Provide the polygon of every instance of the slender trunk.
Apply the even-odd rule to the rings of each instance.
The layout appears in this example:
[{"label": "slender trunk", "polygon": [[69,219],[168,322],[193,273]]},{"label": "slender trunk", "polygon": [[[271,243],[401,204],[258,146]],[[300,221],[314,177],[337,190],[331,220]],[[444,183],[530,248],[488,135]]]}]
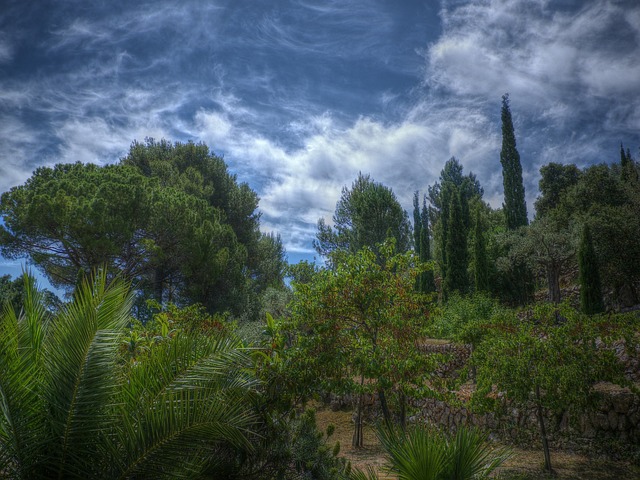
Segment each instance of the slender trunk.
[{"label": "slender trunk", "polygon": [[363,424],[362,420],[363,408],[363,396],[362,389],[364,382],[364,375],[362,375],[360,384],[361,390],[359,394],[358,401],[356,407],[356,417],[355,422],[354,433],[352,439],[352,447],[363,447]]},{"label": "slender trunk", "polygon": [[386,399],[386,395],[383,389],[378,389],[378,396],[383,415],[384,420],[387,427],[391,427],[392,423],[391,415],[388,406]]},{"label": "slender trunk", "polygon": [[561,293],[559,281],[559,270],[550,265],[547,269],[548,291],[548,297],[549,301],[555,304],[560,303],[561,299]]},{"label": "slender trunk", "polygon": [[406,430],[406,406],[407,400],[406,396],[402,390],[399,392],[400,412],[400,423],[402,431],[405,432]]},{"label": "slender trunk", "polygon": [[544,468],[548,473],[553,474],[554,472],[551,465],[550,453],[546,430],[544,420],[542,404],[541,405],[540,388],[537,384],[535,388],[536,402],[536,412],[538,420],[542,441],[544,456],[545,465]]}]

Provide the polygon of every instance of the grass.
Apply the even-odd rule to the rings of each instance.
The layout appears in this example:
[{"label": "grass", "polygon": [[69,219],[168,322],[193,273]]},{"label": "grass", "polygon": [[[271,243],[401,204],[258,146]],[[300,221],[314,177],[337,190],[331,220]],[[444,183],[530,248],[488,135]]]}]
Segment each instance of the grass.
[{"label": "grass", "polygon": [[[631,465],[627,463],[593,457],[565,451],[552,451],[552,462],[557,476],[551,477],[544,473],[542,450],[533,450],[513,448],[513,455],[499,471],[499,480],[536,480],[543,479],[566,480],[572,479],[589,480],[630,480],[640,478],[640,467]],[[340,441],[341,447],[341,452],[351,463],[354,467],[365,468],[370,465],[380,474],[382,479],[392,479],[396,477],[387,475],[384,468],[385,462],[384,452],[376,436],[373,428],[369,425],[365,426],[364,439],[364,447],[360,449],[351,447],[351,439],[353,432],[352,411],[333,411],[326,407],[317,406],[316,416],[319,428],[324,431],[329,424],[333,424],[336,428],[330,442]]]}]

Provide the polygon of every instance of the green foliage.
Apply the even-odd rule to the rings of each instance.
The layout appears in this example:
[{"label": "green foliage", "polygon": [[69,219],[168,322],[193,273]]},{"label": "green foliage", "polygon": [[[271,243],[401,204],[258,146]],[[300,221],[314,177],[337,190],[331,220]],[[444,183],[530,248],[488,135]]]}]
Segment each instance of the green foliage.
[{"label": "green foliage", "polygon": [[318,272],[310,284],[295,284],[292,317],[287,329],[294,342],[287,351],[288,372],[295,387],[318,391],[351,392],[358,395],[368,392],[385,392],[394,387],[400,397],[414,387],[423,385],[419,378],[428,374],[427,359],[414,349],[414,341],[421,335],[425,315],[414,289],[416,269],[411,266],[412,256],[408,254],[396,254],[392,242],[378,246],[379,257],[368,247],[352,255],[342,257],[334,268]]},{"label": "green foliage", "polygon": [[[422,265],[431,261],[431,249],[429,227],[429,217],[425,199],[424,197],[421,215],[421,225],[419,239],[420,244],[419,253],[419,259]],[[418,273],[417,282],[417,291],[424,294],[435,292],[436,290],[434,274],[432,264],[427,269]]]},{"label": "green foliage", "polygon": [[480,209],[478,207],[476,214],[474,228],[473,255],[473,268],[474,288],[475,292],[489,292],[489,277],[490,273],[489,264],[489,260],[487,254],[486,241],[484,235],[484,231]]},{"label": "green foliage", "polygon": [[455,196],[459,196],[462,231],[460,235],[466,239],[471,225],[470,212],[470,201],[482,198],[483,190],[473,173],[462,175],[463,167],[456,158],[452,157],[445,165],[440,175],[439,181],[428,188],[429,200],[431,205],[430,210],[430,215],[434,232],[435,254],[443,283],[446,279],[449,259],[447,252],[449,241],[449,223],[451,216],[450,209]]},{"label": "green foliage", "polygon": [[581,241],[578,253],[579,276],[580,292],[580,304],[583,313],[590,315],[600,313],[604,311],[599,271],[590,231],[588,224],[584,224]]},{"label": "green foliage", "polygon": [[524,185],[523,186],[522,168],[518,151],[516,147],[516,141],[509,103],[509,97],[506,93],[502,98],[501,118],[502,120],[502,148],[500,154],[500,159],[503,170],[504,200],[503,210],[504,210],[507,228],[511,230],[528,224]]},{"label": "green foliage", "polygon": [[210,153],[205,145],[156,142],[150,139],[144,144],[134,143],[129,153],[119,164],[102,167],[78,163],[38,169],[26,183],[2,194],[0,209],[4,224],[0,229],[1,254],[10,258],[28,256],[54,285],[71,290],[81,276],[97,268],[106,267],[110,275],[120,274],[132,281],[142,293],[149,294],[162,303],[202,303],[210,312],[230,310],[237,315],[268,286],[283,288],[284,251],[278,236],[260,234],[256,194],[245,184],[238,184],[235,176],[229,174],[223,160]]},{"label": "green foliage", "polygon": [[593,405],[596,395],[591,387],[598,381],[609,381],[625,384],[623,367],[611,346],[614,341],[624,338],[630,343],[626,347],[633,349],[636,342],[632,339],[634,330],[637,326],[637,318],[629,323],[621,319],[613,322],[603,317],[590,317],[580,314],[565,304],[557,305],[548,304],[536,307],[530,319],[518,319],[514,314],[497,319],[490,328],[490,332],[476,348],[472,356],[472,364],[477,367],[477,380],[478,388],[473,398],[474,405],[496,408],[497,397],[495,389],[517,405],[533,405],[537,411],[541,437],[544,445],[547,468],[551,469],[544,417],[544,412],[549,411],[556,413],[566,410],[581,412]]},{"label": "green foliage", "polygon": [[487,443],[488,435],[473,429],[459,428],[456,434],[452,437],[444,433],[422,427],[413,427],[406,432],[380,429],[378,435],[389,458],[389,470],[403,480],[447,480],[451,479],[466,480],[487,478],[511,455],[507,449],[493,450]]},{"label": "green foliage", "polygon": [[313,245],[320,255],[327,256],[335,252],[355,253],[365,246],[375,250],[378,244],[389,238],[394,238],[399,252],[406,252],[411,245],[410,226],[407,214],[402,208],[391,189],[379,183],[374,182],[369,175],[364,175],[360,173],[350,189],[343,187],[341,197],[337,203],[333,219],[334,227],[327,225],[323,218],[319,220],[317,238]]},{"label": "green foliage", "polygon": [[462,294],[467,293],[469,288],[467,242],[467,231],[465,228],[461,205],[462,199],[462,193],[451,196],[450,214],[448,225],[446,252],[446,274],[444,278],[443,292],[446,299],[455,292]]},{"label": "green foliage", "polygon": [[535,202],[536,216],[543,217],[553,210],[560,204],[562,197],[568,189],[577,184],[580,178],[581,172],[575,164],[565,165],[552,162],[539,168],[541,177],[539,184],[540,194]]},{"label": "green foliage", "polygon": [[0,321],[0,396],[4,399],[0,416],[0,472],[10,478],[193,478],[205,469],[212,471],[227,460],[223,452],[252,449],[247,435],[253,423],[252,400],[255,382],[246,370],[249,359],[238,341],[224,335],[213,337],[178,335],[150,350],[135,363],[122,362],[121,346],[128,323],[132,297],[123,281],[108,282],[103,271],[92,281],[84,281],[77,289],[73,300],[53,316],[47,312],[41,295],[27,278],[22,313],[18,316],[13,309],[6,309]]},{"label": "green foliage", "polygon": [[432,314],[432,323],[428,332],[436,338],[443,338],[474,345],[478,345],[483,337],[489,332],[488,327],[507,313],[506,309],[499,304],[497,300],[493,299],[485,294],[479,293],[470,296],[454,295],[442,306]]}]

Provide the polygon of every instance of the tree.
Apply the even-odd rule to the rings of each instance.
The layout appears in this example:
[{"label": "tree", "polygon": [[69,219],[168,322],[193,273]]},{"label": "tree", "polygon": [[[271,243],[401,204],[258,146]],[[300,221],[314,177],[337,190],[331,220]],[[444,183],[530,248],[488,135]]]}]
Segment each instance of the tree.
[{"label": "tree", "polygon": [[591,315],[599,313],[604,311],[599,271],[590,231],[588,224],[585,224],[582,231],[582,235],[578,255],[580,296],[580,303],[583,314]]},{"label": "tree", "polygon": [[575,236],[571,229],[565,227],[551,215],[535,220],[528,228],[519,230],[511,233],[512,242],[511,247],[511,256],[519,261],[524,258],[528,267],[534,271],[539,272],[546,281],[548,290],[548,301],[557,304],[561,301],[560,279],[563,274],[568,274],[575,270],[576,245]]},{"label": "tree", "polygon": [[473,245],[474,265],[473,271],[474,275],[474,288],[475,292],[489,292],[489,263],[487,255],[486,244],[480,209],[478,208],[476,212],[474,230],[474,241]]},{"label": "tree", "polygon": [[414,193],[413,202],[413,231],[414,249],[418,258],[420,255],[420,247],[421,245],[420,238],[422,227],[422,220],[420,208],[419,197],[419,192],[417,189]]},{"label": "tree", "polygon": [[[420,234],[420,250],[419,259],[422,264],[431,261],[431,249],[429,235],[429,216],[426,204],[426,198],[424,198],[421,216],[422,224]],[[419,283],[419,291],[422,293],[431,293],[436,291],[433,268],[429,268],[428,270],[420,272],[418,275]]]},{"label": "tree", "polygon": [[449,297],[454,291],[463,294],[467,292],[469,284],[468,274],[467,233],[465,228],[461,204],[462,202],[462,194],[458,193],[451,198],[450,213],[448,224],[446,251],[447,264],[443,287],[443,291],[445,298]]},{"label": "tree", "polygon": [[240,315],[254,291],[262,292],[268,285],[282,284],[283,249],[276,239],[264,239],[260,233],[256,194],[245,184],[238,184],[235,177],[227,172],[225,162],[209,152],[205,145],[148,141],[145,145],[134,143],[129,154],[119,164],[102,167],[78,163],[38,169],[26,183],[2,194],[0,210],[4,223],[0,228],[0,245],[3,255],[12,258],[27,256],[55,286],[71,290],[82,275],[102,266],[106,267],[110,275],[121,274],[134,281],[139,291],[153,295],[157,301],[179,303],[200,302],[211,312],[229,310]]},{"label": "tree", "polygon": [[402,208],[391,189],[380,183],[374,182],[369,175],[364,175],[360,173],[351,188],[343,187],[341,196],[336,205],[336,209],[333,218],[334,227],[326,224],[324,218],[318,220],[318,232],[313,245],[320,255],[329,256],[335,252],[341,252],[354,253],[366,246],[375,249],[377,244],[384,242],[388,238],[395,238],[398,251],[403,252],[407,251],[411,245],[410,226],[407,214]]},{"label": "tree", "polygon": [[229,337],[178,336],[153,348],[147,357],[136,363],[123,362],[121,345],[130,322],[129,312],[133,299],[125,284],[119,281],[109,283],[104,271],[92,281],[82,281],[72,301],[53,316],[47,312],[32,280],[26,279],[23,311],[19,316],[13,309],[4,312],[0,321],[0,396],[4,399],[0,415],[0,471],[9,478],[39,479],[62,478],[193,478],[206,471],[215,472],[229,450],[251,451],[249,436],[254,419],[252,399],[255,382],[245,369],[251,364],[239,341]]},{"label": "tree", "polygon": [[471,226],[469,205],[472,200],[482,198],[483,190],[473,173],[463,176],[463,167],[456,158],[452,157],[445,165],[440,175],[439,181],[428,188],[428,194],[431,206],[430,215],[434,232],[435,252],[443,285],[446,278],[448,261],[447,255],[450,211],[451,199],[460,192],[462,223],[465,239]]},{"label": "tree", "polygon": [[518,151],[516,147],[516,141],[512,119],[509,104],[509,97],[506,93],[502,98],[502,107],[501,111],[502,127],[502,148],[500,154],[500,159],[503,171],[504,199],[505,199],[503,207],[505,215],[507,228],[514,229],[528,224],[527,212],[525,198],[525,192],[522,175],[522,168]]},{"label": "tree", "polygon": [[[477,368],[477,380],[478,388],[472,400],[474,404],[494,408],[504,407],[491,392],[497,390],[503,393],[509,406],[533,407],[538,425],[544,456],[546,471],[553,472],[545,419],[550,412],[556,414],[567,411],[583,413],[593,402],[596,394],[592,388],[595,383],[602,381],[623,381],[624,367],[615,355],[611,345],[621,338],[631,338],[637,325],[637,319],[630,323],[620,321],[615,329],[606,319],[588,318],[563,304],[559,308],[564,322],[557,323],[557,306],[545,305],[536,309],[532,319],[523,321],[514,315],[496,320],[472,355],[472,362]],[[596,338],[601,346],[596,345]]]},{"label": "tree", "polygon": [[561,200],[566,191],[578,183],[581,173],[579,169],[574,165],[564,165],[556,163],[550,163],[540,168],[541,178],[539,182],[539,186],[540,194],[535,203],[536,214],[538,218],[546,215],[560,205]]},{"label": "tree", "polygon": [[421,304],[415,297],[415,281],[416,269],[411,267],[412,256],[405,254],[395,254],[392,240],[378,247],[378,256],[367,246],[354,254],[341,257],[333,269],[322,270],[314,275],[311,283],[294,285],[294,299],[292,305],[292,319],[284,331],[294,339],[288,353],[286,372],[296,388],[303,388],[309,393],[320,390],[354,394],[358,400],[355,405],[356,417],[353,446],[363,446],[363,401],[365,393],[377,393],[387,423],[391,423],[389,392],[396,392],[401,414],[409,392],[424,385],[423,378],[431,371],[427,366],[430,359],[416,351],[414,341],[422,334],[424,314]]},{"label": "tree", "polygon": [[[431,252],[429,226],[429,215],[426,203],[426,195],[423,199],[422,211],[420,211],[418,196],[418,190],[414,195],[414,236],[416,244],[415,250],[419,260],[423,265],[431,260]],[[430,293],[436,291],[433,271],[430,267],[428,270],[420,272],[416,279],[416,291],[423,293]]]}]

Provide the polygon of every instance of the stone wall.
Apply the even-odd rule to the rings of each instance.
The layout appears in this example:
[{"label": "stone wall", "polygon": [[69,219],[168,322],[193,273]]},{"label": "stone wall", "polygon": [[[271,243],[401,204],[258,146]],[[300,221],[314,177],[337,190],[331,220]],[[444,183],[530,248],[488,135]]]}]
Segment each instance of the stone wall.
[{"label": "stone wall", "polygon": [[[640,444],[640,398],[628,389],[609,384],[598,384],[597,389],[601,395],[601,399],[596,408],[589,412],[572,416],[568,412],[558,417],[547,415],[545,422],[551,443],[557,446],[587,446],[595,440],[601,441],[608,439],[626,443]],[[413,422],[433,424],[455,431],[459,426],[475,426],[488,429],[498,437],[521,444],[536,444],[540,443],[538,422],[533,405],[523,408],[515,408],[504,401],[501,412],[480,414],[471,412],[466,406],[452,405],[442,400],[430,399],[413,399],[411,403],[416,413],[409,419]]]}]

